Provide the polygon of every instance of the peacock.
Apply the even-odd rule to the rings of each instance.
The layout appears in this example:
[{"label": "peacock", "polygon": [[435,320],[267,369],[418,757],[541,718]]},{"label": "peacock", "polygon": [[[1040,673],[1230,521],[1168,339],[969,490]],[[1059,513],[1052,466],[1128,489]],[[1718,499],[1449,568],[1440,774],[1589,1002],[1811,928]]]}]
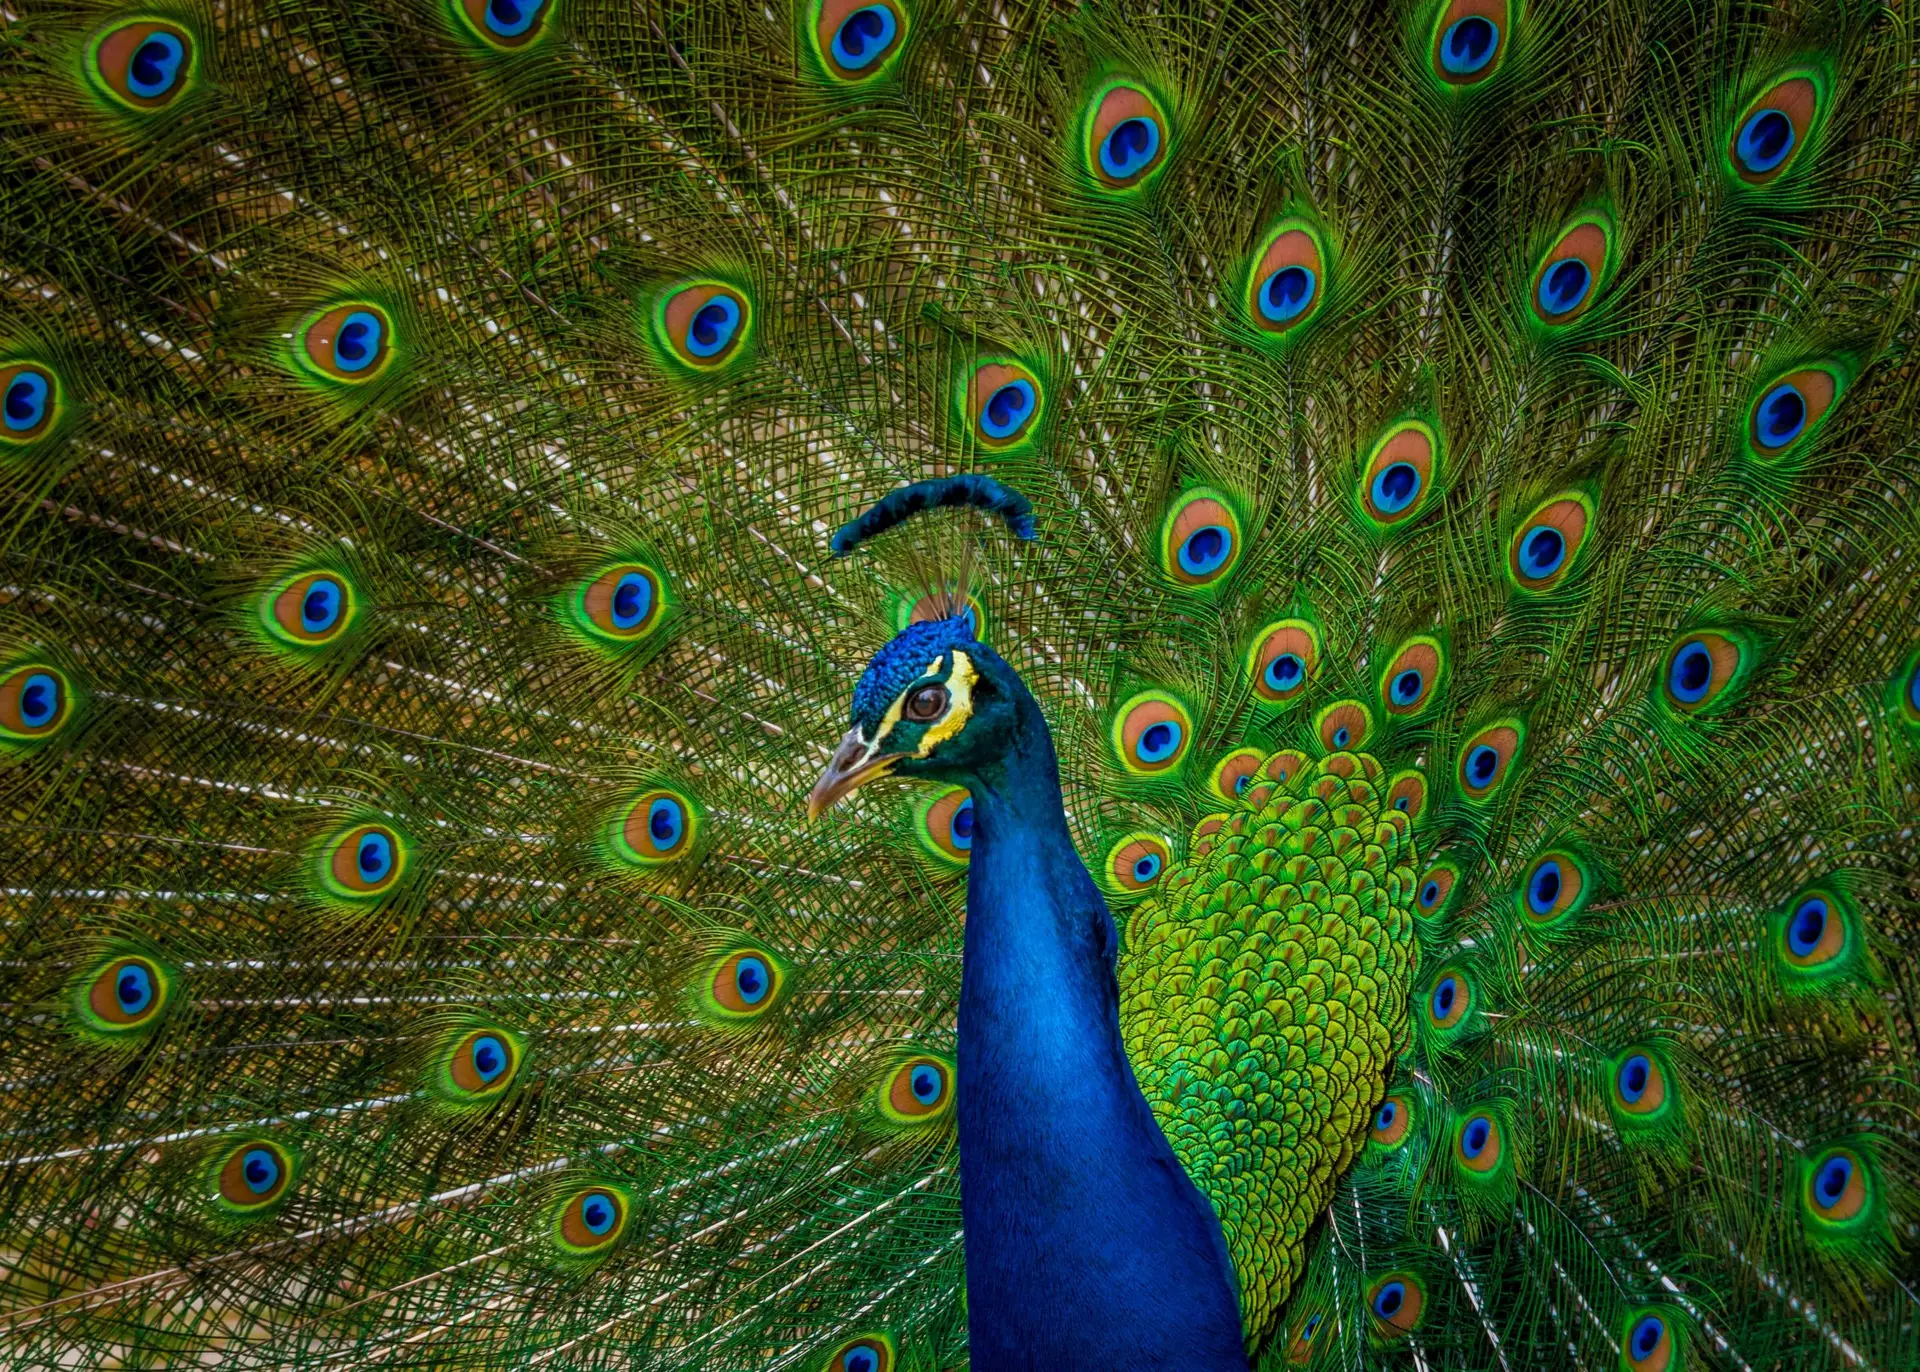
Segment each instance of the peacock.
[{"label": "peacock", "polygon": [[0,1362],[9,1368],[604,1368],[889,1372],[1920,1368],[1920,34],[1901,0],[1076,0],[29,0],[0,12],[0,887]]}]

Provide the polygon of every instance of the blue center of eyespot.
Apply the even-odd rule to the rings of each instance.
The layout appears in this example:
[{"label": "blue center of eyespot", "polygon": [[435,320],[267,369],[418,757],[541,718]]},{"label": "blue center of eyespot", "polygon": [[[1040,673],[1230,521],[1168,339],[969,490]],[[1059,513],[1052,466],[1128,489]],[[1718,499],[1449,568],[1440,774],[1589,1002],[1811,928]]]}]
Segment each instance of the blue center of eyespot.
[{"label": "blue center of eyespot", "polygon": [[1920,665],[1917,665],[1910,675],[1907,688],[1907,697],[1909,705],[1915,710],[1920,712]]},{"label": "blue center of eyespot", "polygon": [[1351,740],[1351,733],[1348,727],[1343,725],[1335,729],[1331,737],[1332,746],[1336,749],[1344,749]]},{"label": "blue center of eyespot", "polygon": [[1373,1123],[1373,1129],[1378,1132],[1384,1132],[1391,1129],[1397,1119],[1399,1107],[1396,1102],[1390,1100],[1382,1103],[1376,1112]]},{"label": "blue center of eyespot", "polygon": [[682,808],[678,802],[668,797],[656,797],[650,805],[648,821],[648,835],[655,847],[662,851],[670,850],[678,843],[683,833],[684,819]]},{"label": "blue center of eyespot", "polygon": [[1432,1013],[1435,1019],[1446,1019],[1451,1013],[1457,1000],[1458,988],[1455,978],[1448,976],[1440,981],[1433,991],[1431,1001]]},{"label": "blue center of eyespot", "polygon": [[1713,656],[1702,642],[1695,640],[1683,644],[1673,658],[1669,674],[1669,689],[1676,699],[1688,704],[1697,703],[1705,698],[1713,678]]},{"label": "blue center of eyespot", "polygon": [[1182,735],[1181,727],[1175,721],[1159,721],[1142,731],[1135,749],[1140,760],[1147,763],[1158,763],[1166,760],[1174,754],[1180,743]]},{"label": "blue center of eyespot", "polygon": [[383,324],[373,312],[361,310],[349,314],[341,326],[333,344],[333,362],[338,371],[351,373],[363,370],[377,360],[383,335]]},{"label": "blue center of eyespot", "polygon": [[1422,886],[1420,894],[1420,901],[1423,907],[1430,908],[1438,902],[1440,895],[1440,887],[1437,880],[1430,880]]},{"label": "blue center of eyespot", "polygon": [[508,1063],[507,1048],[497,1036],[483,1035],[473,1041],[470,1052],[470,1059],[476,1073],[483,1083],[490,1084],[504,1072]]},{"label": "blue center of eyespot", "polygon": [[1419,470],[1408,462],[1394,462],[1380,470],[1371,484],[1371,499],[1376,509],[1385,514],[1396,514],[1410,506],[1419,492],[1422,482]]},{"label": "blue center of eyespot", "polygon": [[4,401],[4,423],[8,429],[17,432],[31,430],[41,423],[45,416],[51,386],[46,376],[37,371],[27,370],[19,373],[9,382]]},{"label": "blue center of eyespot", "polygon": [[1756,410],[1756,435],[1762,446],[1778,449],[1791,442],[1803,432],[1806,424],[1807,408],[1804,395],[1791,383],[1781,383],[1770,390],[1761,400]]},{"label": "blue center of eyespot", "polygon": [[1251,781],[1251,774],[1242,774],[1235,778],[1233,785],[1235,795],[1244,795],[1249,789]]},{"label": "blue center of eyespot", "polygon": [[1832,1209],[1843,1197],[1853,1177],[1854,1167],[1852,1161],[1843,1155],[1835,1155],[1822,1164],[1816,1176],[1814,1187],[1814,1200],[1823,1209]]},{"label": "blue center of eyespot", "polygon": [[927,1065],[919,1065],[912,1070],[909,1081],[910,1090],[917,1101],[924,1105],[929,1105],[938,1100],[942,1092],[942,1074],[936,1069]]},{"label": "blue center of eyespot", "polygon": [[1481,744],[1475,746],[1468,755],[1465,770],[1469,786],[1478,789],[1491,784],[1499,768],[1499,755],[1491,745]]},{"label": "blue center of eyespot", "polygon": [[50,673],[37,672],[29,674],[22,686],[18,699],[18,707],[23,725],[30,729],[43,728],[54,721],[60,710],[61,690],[59,680]]},{"label": "blue center of eyespot", "polygon": [[1564,538],[1558,530],[1547,526],[1538,526],[1527,533],[1522,540],[1520,559],[1520,569],[1522,576],[1530,580],[1539,580],[1557,571],[1564,561],[1566,545]]},{"label": "blue center of eyespot", "polygon": [[834,62],[845,70],[859,70],[871,65],[884,55],[892,43],[898,31],[898,23],[893,13],[883,5],[873,5],[857,10],[846,18],[835,33],[830,46]]},{"label": "blue center of eyespot", "polygon": [[1788,927],[1788,947],[1796,956],[1805,957],[1813,953],[1824,937],[1829,917],[1829,908],[1825,900],[1813,896],[1805,900],[1797,907]]},{"label": "blue center of eyespot", "polygon": [[1558,861],[1550,860],[1541,864],[1535,871],[1528,887],[1529,908],[1537,915],[1545,915],[1552,911],[1562,886],[1562,873]]},{"label": "blue center of eyespot", "polygon": [[650,579],[640,572],[633,571],[623,574],[616,583],[611,599],[611,620],[614,628],[623,631],[633,630],[645,621],[653,605],[653,588]]},{"label": "blue center of eyespot", "polygon": [[1550,315],[1563,315],[1575,309],[1585,298],[1591,286],[1592,274],[1586,263],[1577,258],[1567,258],[1551,265],[1542,275],[1538,291],[1538,300],[1543,311]]},{"label": "blue center of eyespot", "polygon": [[1138,175],[1150,165],[1158,153],[1161,137],[1157,122],[1146,117],[1136,116],[1121,121],[1110,130],[1099,149],[1100,166],[1107,176],[1115,180],[1124,180]]},{"label": "blue center of eyespot", "polygon": [[1135,880],[1143,884],[1151,881],[1159,875],[1162,865],[1162,860],[1157,854],[1147,853],[1136,859],[1132,869]]},{"label": "blue center of eyespot", "polygon": [[1746,170],[1755,174],[1763,174],[1779,167],[1792,150],[1797,136],[1791,119],[1780,109],[1766,108],[1753,113],[1743,125],[1737,137],[1735,149],[1737,158]]},{"label": "blue center of eyespot", "polygon": [[1410,798],[1404,794],[1395,798],[1393,805],[1394,809],[1404,812],[1410,809]]},{"label": "blue center of eyespot", "polygon": [[1278,269],[1267,277],[1256,294],[1260,313],[1268,322],[1283,323],[1296,319],[1313,303],[1316,287],[1316,275],[1310,268],[1296,263]]},{"label": "blue center of eyespot", "polygon": [[153,99],[165,94],[175,83],[185,56],[184,46],[177,36],[157,31],[142,41],[130,58],[126,74],[128,89],[142,99]]},{"label": "blue center of eyespot", "polygon": [[1638,1320],[1630,1337],[1630,1345],[1636,1360],[1643,1360],[1651,1356],[1657,1348],[1665,1332],[1664,1322],[1656,1316],[1648,1315]]},{"label": "blue center of eyespot", "polygon": [[954,848],[963,851],[969,851],[975,828],[975,812],[970,797],[960,803],[953,814],[950,829],[950,840]]},{"label": "blue center of eyespot", "polygon": [[1317,1313],[1308,1318],[1303,1327],[1299,1338],[1302,1343],[1310,1343],[1316,1334],[1323,1317]]},{"label": "blue center of eyespot", "polygon": [[878,1372],[879,1362],[872,1350],[865,1346],[858,1346],[848,1351],[841,1360],[843,1372]]},{"label": "blue center of eyespot", "polygon": [[741,321],[741,306],[728,294],[716,293],[696,311],[691,321],[684,341],[688,352],[701,359],[715,357],[732,342]]},{"label": "blue center of eyespot", "polygon": [[1649,1058],[1643,1054],[1634,1054],[1623,1062],[1617,1074],[1617,1087],[1622,1100],[1629,1104],[1637,1104],[1643,1097],[1651,1080],[1652,1068]]},{"label": "blue center of eyespot", "polygon": [[1399,1312],[1404,1303],[1406,1290],[1403,1282],[1396,1280],[1387,1283],[1380,1288],[1376,1294],[1373,1303],[1374,1312],[1383,1319],[1390,1319]]},{"label": "blue center of eyespot", "polygon": [[1395,676],[1390,689],[1390,697],[1396,705],[1409,705],[1417,701],[1422,694],[1423,676],[1418,670],[1408,669]]},{"label": "blue center of eyespot", "polygon": [[1305,665],[1303,659],[1295,653],[1282,653],[1274,658],[1267,666],[1264,676],[1267,685],[1275,691],[1288,691],[1298,686],[1305,677]]},{"label": "blue center of eyespot", "polygon": [[278,1181],[281,1170],[279,1162],[270,1151],[264,1148],[256,1148],[246,1151],[242,1161],[242,1175],[245,1184],[254,1195],[261,1195],[271,1190]]},{"label": "blue center of eyespot", "polygon": [[328,631],[338,622],[344,603],[344,594],[341,584],[329,578],[315,580],[311,583],[301,601],[301,627],[304,632],[315,634]]},{"label": "blue center of eyespot", "polygon": [[1177,560],[1182,571],[1191,576],[1206,576],[1218,571],[1227,561],[1232,551],[1233,543],[1231,531],[1222,525],[1207,525],[1195,530],[1187,536],[1178,549]]},{"label": "blue center of eyespot", "polygon": [[742,1002],[750,1006],[755,1005],[765,998],[771,985],[771,975],[765,962],[756,956],[746,956],[739,959],[735,966],[734,978],[736,991]]},{"label": "blue center of eyespot", "polygon": [[1485,1116],[1478,1116],[1469,1122],[1462,1136],[1462,1149],[1468,1158],[1477,1158],[1485,1150],[1491,1135],[1491,1123]]},{"label": "blue center of eyespot", "polygon": [[1034,385],[1025,379],[1017,379],[1003,384],[993,391],[982,410],[980,421],[983,430],[991,439],[1002,440],[1015,436],[1033,415],[1037,401]]},{"label": "blue center of eyespot", "polygon": [[116,979],[115,994],[118,1005],[123,1013],[130,1015],[139,1014],[147,1009],[153,998],[152,978],[144,968],[131,965],[121,968]]},{"label": "blue center of eyespot", "polygon": [[386,835],[378,832],[369,832],[361,836],[357,847],[356,864],[363,881],[368,884],[374,884],[385,879],[393,870],[393,850],[391,841]]},{"label": "blue center of eyespot", "polygon": [[611,1231],[617,1216],[617,1207],[611,1198],[602,1193],[595,1192],[586,1197],[581,1204],[581,1216],[585,1229],[598,1237]]},{"label": "blue center of eyespot", "polygon": [[1440,59],[1443,70],[1453,75],[1471,75],[1486,67],[1498,47],[1499,29],[1484,16],[1473,15],[1459,19],[1444,32],[1440,45]]},{"label": "blue center of eyespot", "polygon": [[487,29],[498,36],[506,38],[520,37],[529,30],[543,7],[546,0],[489,0],[484,21]]}]

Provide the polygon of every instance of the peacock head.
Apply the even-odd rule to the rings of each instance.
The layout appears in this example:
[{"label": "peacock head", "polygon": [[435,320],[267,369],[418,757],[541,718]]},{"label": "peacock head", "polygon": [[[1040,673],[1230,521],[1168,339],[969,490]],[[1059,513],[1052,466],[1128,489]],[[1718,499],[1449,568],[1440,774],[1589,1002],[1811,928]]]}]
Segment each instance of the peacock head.
[{"label": "peacock head", "polygon": [[972,618],[963,616],[912,624],[879,650],[869,663],[853,693],[852,724],[809,797],[809,816],[814,818],[860,786],[889,774],[964,782],[1007,753],[1016,731],[1019,684],[1009,665],[976,639]]}]

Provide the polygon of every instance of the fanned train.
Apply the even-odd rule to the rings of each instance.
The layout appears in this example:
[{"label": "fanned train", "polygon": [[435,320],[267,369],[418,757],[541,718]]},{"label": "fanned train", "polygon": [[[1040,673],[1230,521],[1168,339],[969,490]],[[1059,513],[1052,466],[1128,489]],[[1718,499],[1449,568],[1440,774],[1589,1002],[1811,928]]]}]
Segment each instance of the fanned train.
[{"label": "fanned train", "polygon": [[[959,1040],[970,861],[991,817],[964,785],[879,781],[809,819],[809,788],[903,718],[936,750],[912,673],[1025,683],[1052,738],[1068,835],[1103,899],[1125,1061],[1225,1254],[1239,1350],[1254,1368],[1865,1370],[1920,1367],[1920,360],[1920,60],[1911,5],[1854,0],[1243,2],[387,0],[36,0],[0,15],[0,764],[6,907],[0,969],[0,1361],[13,1368],[592,1368],[927,1372],[1079,1364],[1069,1320],[1024,1351],[969,1323],[967,1259],[959,1126],[983,1059]],[[1026,1015],[1074,1003],[1039,973],[1014,991]]]}]

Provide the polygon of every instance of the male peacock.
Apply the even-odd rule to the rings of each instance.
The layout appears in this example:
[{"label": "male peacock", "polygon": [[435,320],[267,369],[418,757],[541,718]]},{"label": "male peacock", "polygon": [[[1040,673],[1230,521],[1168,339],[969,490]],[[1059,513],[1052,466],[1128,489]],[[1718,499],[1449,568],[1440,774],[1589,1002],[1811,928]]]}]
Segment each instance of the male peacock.
[{"label": "male peacock", "polygon": [[941,1372],[958,1367],[1869,1368],[1920,1366],[1920,905],[1914,827],[1920,804],[1920,63],[1909,5],[1421,0],[1392,6],[913,0],[355,0],[39,0],[0,14],[0,466],[7,495],[0,616],[0,790],[6,813],[0,1357],[9,1367],[619,1367]]}]

